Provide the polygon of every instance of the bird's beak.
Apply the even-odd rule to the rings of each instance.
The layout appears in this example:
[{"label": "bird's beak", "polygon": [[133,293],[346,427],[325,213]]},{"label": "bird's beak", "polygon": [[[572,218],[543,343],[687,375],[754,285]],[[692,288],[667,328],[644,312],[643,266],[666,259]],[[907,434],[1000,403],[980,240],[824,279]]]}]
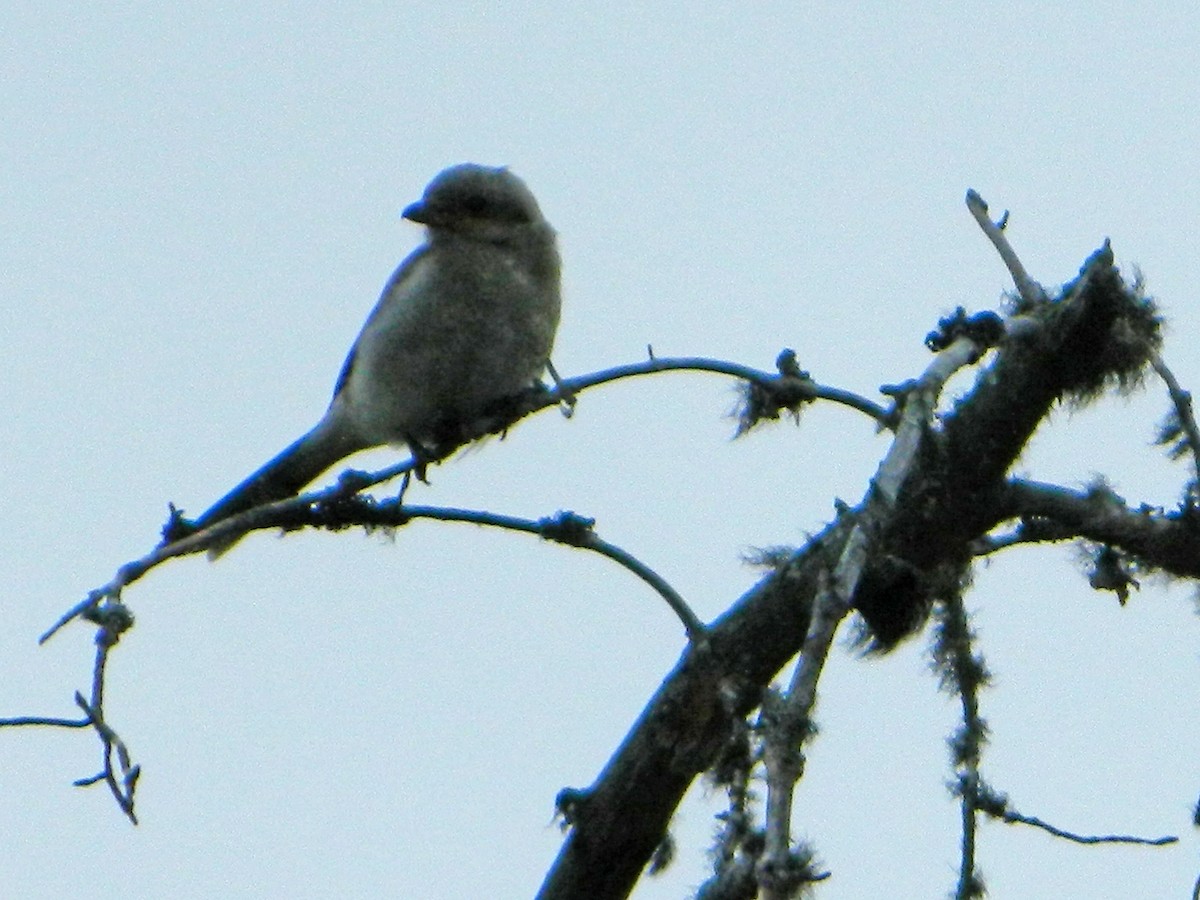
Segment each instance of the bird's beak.
[{"label": "bird's beak", "polygon": [[406,207],[402,212],[402,218],[422,224],[428,224],[428,210],[422,201],[417,201]]}]

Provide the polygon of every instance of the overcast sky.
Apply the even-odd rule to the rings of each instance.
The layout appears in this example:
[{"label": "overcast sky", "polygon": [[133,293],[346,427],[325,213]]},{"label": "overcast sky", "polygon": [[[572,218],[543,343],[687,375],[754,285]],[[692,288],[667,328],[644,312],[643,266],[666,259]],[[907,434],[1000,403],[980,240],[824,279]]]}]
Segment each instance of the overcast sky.
[{"label": "overcast sky", "polygon": [[[154,544],[170,501],[195,514],[320,417],[344,355],[392,268],[421,238],[398,214],[442,167],[465,160],[510,166],[528,182],[561,237],[565,307],[554,360],[569,375],[657,355],[711,355],[767,368],[786,345],[820,381],[873,395],[926,365],[922,336],[952,307],[993,308],[1008,285],[1005,270],[962,204],[968,186],[1011,215],[1008,234],[1035,279],[1062,283],[1107,236],[1127,274],[1139,266],[1170,320],[1165,356],[1187,387],[1200,388],[1200,316],[1195,301],[1200,10],[1193,4],[604,4],[357,4],[352,11],[272,4],[8,4],[0,15],[0,346],[6,364],[0,432],[6,619],[0,652],[0,714],[72,715],[72,692],[89,686],[92,632],[78,625],[39,650],[35,638],[66,608]],[[87,733],[0,731],[0,882],[13,897],[531,897],[562,841],[551,819],[558,789],[590,784],[685,644],[667,607],[627,572],[573,550],[463,525],[418,524],[396,535],[255,535],[214,566],[197,557],[167,565],[125,594],[138,622],[111,661],[107,712],[144,768],[134,829],[103,790],[69,786],[98,767],[98,746]],[[1023,811],[1080,832],[1182,835],[1173,849],[1078,847],[1026,829],[985,825],[978,856],[995,898],[1188,896],[1200,862],[1189,813],[1200,787],[1196,621],[1190,587],[1147,583],[1125,608],[1088,588],[1077,555],[1064,547],[1012,552],[979,570],[970,603],[996,683],[982,698],[993,736],[984,772]],[[567,508],[596,518],[599,533],[653,565],[709,620],[758,577],[738,560],[750,547],[797,543],[862,494],[887,443],[863,417],[833,407],[731,443],[734,386],[714,377],[675,374],[617,384],[584,395],[570,422],[551,410],[441,467],[411,500],[536,517]],[[795,822],[833,875],[819,897],[942,897],[955,884],[958,810],[944,789],[956,704],[937,692],[921,636],[888,657],[864,662],[839,649],[827,670]],[[1017,468],[1075,487],[1102,471],[1129,502],[1173,505],[1188,470],[1148,445],[1168,401],[1155,382],[1141,395],[1054,417]],[[696,791],[677,819],[677,864],[636,891],[639,900],[682,897],[703,879],[717,799]]]}]

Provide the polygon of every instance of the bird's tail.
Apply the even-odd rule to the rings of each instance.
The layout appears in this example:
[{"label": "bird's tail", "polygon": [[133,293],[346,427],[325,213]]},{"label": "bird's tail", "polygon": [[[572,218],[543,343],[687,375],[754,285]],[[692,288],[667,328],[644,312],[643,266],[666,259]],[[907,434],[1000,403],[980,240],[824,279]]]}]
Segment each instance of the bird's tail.
[{"label": "bird's tail", "polygon": [[[200,529],[255,507],[291,497],[340,460],[364,448],[363,444],[352,436],[330,415],[326,415],[315,427],[269,461],[234,488],[194,521],[195,528]],[[208,553],[210,560],[216,559],[231,548],[240,539],[240,535],[212,546]]]}]

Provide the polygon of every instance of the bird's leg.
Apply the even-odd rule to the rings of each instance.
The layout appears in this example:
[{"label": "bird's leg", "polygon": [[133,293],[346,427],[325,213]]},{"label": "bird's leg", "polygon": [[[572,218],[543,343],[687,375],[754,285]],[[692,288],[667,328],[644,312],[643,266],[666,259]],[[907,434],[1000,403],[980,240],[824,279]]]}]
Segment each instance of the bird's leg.
[{"label": "bird's leg", "polygon": [[577,401],[574,393],[568,388],[558,372],[552,361],[548,359],[546,363],[546,369],[560,394],[559,405],[564,418],[571,418]]}]

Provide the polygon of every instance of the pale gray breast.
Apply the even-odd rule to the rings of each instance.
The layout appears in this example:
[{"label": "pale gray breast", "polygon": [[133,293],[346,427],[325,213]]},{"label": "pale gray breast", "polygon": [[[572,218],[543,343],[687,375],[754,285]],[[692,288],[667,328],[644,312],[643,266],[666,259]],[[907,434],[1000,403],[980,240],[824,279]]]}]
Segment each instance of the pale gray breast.
[{"label": "pale gray breast", "polygon": [[541,375],[548,358],[558,321],[560,303],[556,265],[551,279],[541,264],[532,269],[513,248],[455,241],[424,247],[406,260],[391,280],[355,344],[342,390],[343,400],[357,430],[371,443],[396,443],[410,439],[433,440],[447,425],[471,418],[499,399],[522,391]]}]

